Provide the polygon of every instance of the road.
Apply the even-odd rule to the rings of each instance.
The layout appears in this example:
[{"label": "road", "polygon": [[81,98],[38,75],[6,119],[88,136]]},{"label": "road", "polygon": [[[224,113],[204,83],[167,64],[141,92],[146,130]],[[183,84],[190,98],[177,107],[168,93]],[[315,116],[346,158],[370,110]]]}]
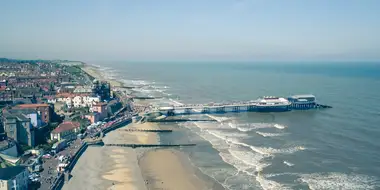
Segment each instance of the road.
[{"label": "road", "polygon": [[47,159],[43,158],[43,169],[44,169],[40,174],[40,179],[41,185],[39,189],[44,190],[49,190],[52,182],[53,182],[58,175],[57,166],[59,162],[58,157],[62,155],[69,156],[71,156],[75,154],[75,153],[79,148],[81,144],[81,140],[77,139],[77,140],[71,142],[71,145],[66,147],[66,148],[58,153],[57,152],[57,156]]}]

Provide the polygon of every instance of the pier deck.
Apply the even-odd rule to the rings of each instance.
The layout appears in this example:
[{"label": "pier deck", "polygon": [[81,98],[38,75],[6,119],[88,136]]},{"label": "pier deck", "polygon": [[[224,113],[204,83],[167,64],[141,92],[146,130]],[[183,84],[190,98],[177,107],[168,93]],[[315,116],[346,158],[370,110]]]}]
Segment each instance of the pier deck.
[{"label": "pier deck", "polygon": [[256,100],[225,103],[194,104],[180,105],[173,105],[165,107],[156,107],[154,112],[160,112],[160,113],[168,116],[188,114],[214,114],[232,112],[281,112],[295,110],[307,110],[311,109],[332,108],[331,106],[320,104],[317,103],[314,95],[309,94],[307,95],[297,95],[291,96],[287,98],[271,96],[265,96],[260,98]]},{"label": "pier deck", "polygon": [[[172,116],[176,115],[197,114],[221,114],[231,112],[277,112],[275,108],[271,111],[262,111],[260,106],[256,103],[249,103],[245,104],[234,104],[212,105],[185,105],[181,106],[161,107],[157,108],[157,111],[165,115]],[[332,108],[331,106],[313,103],[311,104],[291,104],[287,106],[288,107],[279,111],[303,110],[315,109]],[[268,109],[272,109],[269,106]]]}]

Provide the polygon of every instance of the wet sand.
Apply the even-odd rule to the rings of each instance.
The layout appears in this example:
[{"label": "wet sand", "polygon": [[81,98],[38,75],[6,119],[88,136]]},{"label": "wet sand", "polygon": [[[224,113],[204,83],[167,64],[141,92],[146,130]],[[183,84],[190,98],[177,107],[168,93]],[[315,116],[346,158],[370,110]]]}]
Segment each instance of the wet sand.
[{"label": "wet sand", "polygon": [[142,158],[138,161],[144,178],[148,182],[146,185],[148,189],[183,190],[202,190],[211,189],[215,190],[224,188],[218,184],[216,184],[212,181],[207,181],[198,177],[196,174],[197,173],[185,155],[181,152],[177,150],[173,149],[157,149],[148,152],[144,154]]}]

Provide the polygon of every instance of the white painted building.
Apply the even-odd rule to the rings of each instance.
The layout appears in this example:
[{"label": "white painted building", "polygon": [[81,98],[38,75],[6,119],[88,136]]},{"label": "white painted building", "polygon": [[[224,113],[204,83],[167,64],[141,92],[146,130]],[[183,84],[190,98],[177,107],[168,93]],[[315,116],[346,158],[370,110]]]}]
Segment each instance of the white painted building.
[{"label": "white painted building", "polygon": [[90,107],[90,108],[95,104],[100,102],[101,101],[100,97],[88,96],[77,95],[75,96],[61,97],[49,100],[48,102],[51,103],[61,102],[67,105],[68,108],[72,108],[73,107],[77,108],[82,107]]}]

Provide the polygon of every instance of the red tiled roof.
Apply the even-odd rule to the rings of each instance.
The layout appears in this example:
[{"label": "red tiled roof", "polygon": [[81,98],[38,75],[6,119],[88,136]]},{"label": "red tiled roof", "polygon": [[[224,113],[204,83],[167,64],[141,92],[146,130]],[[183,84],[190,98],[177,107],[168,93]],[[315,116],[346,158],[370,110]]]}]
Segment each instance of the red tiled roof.
[{"label": "red tiled roof", "polygon": [[79,96],[83,97],[88,96],[91,94],[85,93],[80,93],[76,94],[70,93],[60,93],[56,95],[57,98],[61,98],[74,97]]},{"label": "red tiled roof", "polygon": [[17,105],[16,108],[32,108],[45,107],[49,107],[49,104],[19,104],[21,105]]},{"label": "red tiled roof", "polygon": [[75,94],[69,93],[59,93],[61,94],[57,94],[56,97],[65,97],[63,98],[71,97],[75,97]]},{"label": "red tiled roof", "polygon": [[53,130],[52,133],[56,133],[55,134],[70,130],[77,128],[81,127],[80,126],[80,123],[78,122],[67,121],[62,123],[58,126],[58,127]]},{"label": "red tiled roof", "polygon": [[107,105],[107,103],[103,102],[99,102],[93,105],[94,106],[100,106]]}]

